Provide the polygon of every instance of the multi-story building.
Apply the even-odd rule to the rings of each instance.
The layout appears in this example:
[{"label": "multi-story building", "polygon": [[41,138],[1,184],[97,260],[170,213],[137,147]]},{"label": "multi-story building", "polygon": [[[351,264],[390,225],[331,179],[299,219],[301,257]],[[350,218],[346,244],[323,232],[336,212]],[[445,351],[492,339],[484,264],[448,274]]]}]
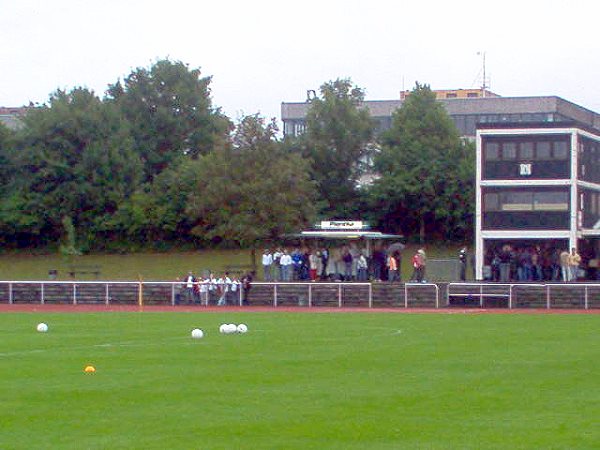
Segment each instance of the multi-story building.
[{"label": "multi-story building", "polygon": [[[600,115],[594,112],[556,96],[532,97],[501,97],[489,91],[473,90],[444,90],[435,92],[439,102],[443,104],[462,136],[475,139],[477,123],[530,123],[575,121],[585,126],[600,129]],[[295,136],[303,133],[306,126],[306,115],[310,106],[310,95],[306,102],[294,103],[281,103],[281,116],[284,136]],[[391,127],[393,113],[402,106],[407,93],[402,91],[400,100],[365,101],[364,104],[375,121],[378,133]]]},{"label": "multi-story building", "polygon": [[[494,261],[507,245],[514,256],[514,265],[519,265],[519,251],[523,250],[528,256],[536,252],[540,266],[557,266],[560,252],[576,248],[583,257],[585,267],[590,269],[588,275],[595,274],[595,266],[600,253],[600,130],[572,121],[559,123],[544,123],[480,124],[477,131],[476,226],[476,278],[489,278]],[[543,278],[552,279],[549,274]]]},{"label": "multi-story building", "polygon": [[21,118],[27,112],[27,107],[0,107],[0,123],[11,129],[18,129],[22,124]]},{"label": "multi-story building", "polygon": [[[509,246],[513,249],[539,252],[537,258],[556,258],[559,251],[575,248],[582,254],[589,275],[595,278],[596,267],[600,264],[600,115],[594,112],[556,96],[532,97],[501,97],[488,91],[474,90],[434,91],[439,102],[443,104],[463,137],[477,140],[476,215],[476,277],[480,279],[489,274],[494,256],[504,247]],[[284,135],[298,135],[305,131],[305,118],[310,105],[310,100],[304,103],[282,103],[282,116]],[[409,93],[402,91],[400,100],[365,101],[364,105],[375,120],[380,132],[391,127],[393,113],[399,108]]]}]

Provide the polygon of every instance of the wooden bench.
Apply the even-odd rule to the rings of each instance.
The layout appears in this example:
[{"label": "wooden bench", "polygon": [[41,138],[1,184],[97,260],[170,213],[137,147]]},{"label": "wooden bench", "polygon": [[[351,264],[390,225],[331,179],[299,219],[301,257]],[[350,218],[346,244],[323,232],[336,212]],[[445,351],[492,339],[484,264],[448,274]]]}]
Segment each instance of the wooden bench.
[{"label": "wooden bench", "polygon": [[92,275],[97,278],[101,275],[101,267],[97,265],[80,265],[78,266],[70,266],[67,272],[71,278],[75,278],[78,275]]}]

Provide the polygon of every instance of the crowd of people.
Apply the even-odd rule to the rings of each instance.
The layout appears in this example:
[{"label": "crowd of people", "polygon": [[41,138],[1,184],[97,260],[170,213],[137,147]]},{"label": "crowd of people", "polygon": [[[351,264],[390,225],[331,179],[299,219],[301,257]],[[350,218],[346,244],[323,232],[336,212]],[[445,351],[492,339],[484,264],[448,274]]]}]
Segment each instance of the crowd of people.
[{"label": "crowd of people", "polygon": [[[333,248],[320,247],[322,248],[297,247],[292,250],[285,248],[265,249],[261,259],[264,281],[277,281],[281,282],[302,281],[384,281],[397,282],[401,281],[401,270],[402,253],[400,247],[376,247],[370,255],[364,248],[351,244]],[[424,249],[419,249],[412,259],[413,271],[411,281],[424,282],[427,259]]]},{"label": "crowd of people", "polygon": [[179,283],[175,285],[175,304],[209,304],[221,306],[232,305],[236,305],[240,303],[247,304],[248,294],[250,290],[253,279],[252,273],[248,273],[240,278],[231,275],[227,272],[217,278],[212,272],[206,278],[196,277],[191,270],[185,277],[175,279]]},{"label": "crowd of people", "polygon": [[[265,249],[261,259],[263,280],[268,282],[324,281],[357,282],[378,281],[401,282],[402,247],[384,246],[376,247],[371,254],[355,245],[346,245],[335,248],[321,248],[297,247],[290,251],[286,248]],[[569,282],[577,280],[582,259],[574,247],[571,251],[535,246],[514,246],[506,244],[499,248],[488,250],[489,273],[484,277],[490,281],[500,282],[559,281]],[[226,272],[221,276],[210,273],[205,277],[197,278],[191,270],[185,277],[176,279],[175,304],[235,305],[248,303],[248,295],[255,277],[254,272],[249,272],[239,278]],[[422,247],[412,256],[411,265],[413,270],[410,282],[425,283],[427,260],[426,252]],[[460,250],[458,257],[460,264],[460,281],[466,281],[467,251],[466,247]]]},{"label": "crowd of people", "polygon": [[505,282],[518,281],[522,282],[535,281],[558,281],[569,282],[578,280],[581,258],[575,248],[569,249],[542,248],[538,246],[513,246],[507,243],[499,249],[490,251],[488,258],[490,270],[486,278],[492,281]]}]

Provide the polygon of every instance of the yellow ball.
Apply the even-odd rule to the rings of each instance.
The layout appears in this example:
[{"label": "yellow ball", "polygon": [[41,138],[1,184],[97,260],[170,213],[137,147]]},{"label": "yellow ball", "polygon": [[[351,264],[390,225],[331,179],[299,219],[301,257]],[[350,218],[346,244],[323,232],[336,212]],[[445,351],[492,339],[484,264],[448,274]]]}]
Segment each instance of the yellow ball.
[{"label": "yellow ball", "polygon": [[89,365],[85,367],[84,372],[87,373],[95,373],[96,370],[94,366]]}]

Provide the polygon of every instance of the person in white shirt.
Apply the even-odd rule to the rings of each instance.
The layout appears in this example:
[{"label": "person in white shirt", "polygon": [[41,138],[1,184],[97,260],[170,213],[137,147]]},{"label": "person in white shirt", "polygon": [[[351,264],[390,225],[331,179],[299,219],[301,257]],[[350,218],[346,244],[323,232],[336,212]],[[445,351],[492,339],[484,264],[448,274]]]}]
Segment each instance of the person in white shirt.
[{"label": "person in white shirt", "polygon": [[221,288],[221,294],[220,298],[218,302],[218,306],[225,306],[227,303],[227,299],[231,284],[231,279],[229,278],[229,274],[226,272],[224,275],[224,277],[219,279],[218,282],[220,284]]},{"label": "person in white shirt", "polygon": [[189,271],[187,276],[184,278],[185,288],[185,300],[186,298],[188,304],[192,304],[194,300],[194,286],[197,281],[196,277],[194,276],[192,271]]},{"label": "person in white shirt", "polygon": [[282,277],[283,281],[291,281],[292,270],[292,266],[293,262],[291,257],[288,253],[287,250],[284,250],[282,255],[280,261],[282,272]]},{"label": "person in white shirt", "polygon": [[233,278],[230,287],[230,296],[231,303],[235,305],[240,303],[239,300],[239,292],[240,282],[237,278]]},{"label": "person in white shirt", "polygon": [[368,264],[365,255],[361,252],[357,260],[357,277],[358,281],[367,281],[368,278],[367,271]]},{"label": "person in white shirt", "polygon": [[207,281],[208,287],[208,291],[209,303],[211,303],[215,302],[217,293],[217,288],[218,286],[217,281],[213,274],[211,273],[208,280]]},{"label": "person in white shirt", "polygon": [[282,281],[283,279],[280,261],[281,257],[283,254],[281,248],[277,248],[275,252],[273,254],[273,266],[277,271],[277,275],[273,274],[272,273],[273,278],[277,280],[278,281]]},{"label": "person in white shirt", "polygon": [[207,279],[204,279],[200,280],[200,290],[201,304],[203,301],[205,305],[208,305],[208,300],[209,280]]},{"label": "person in white shirt", "polygon": [[262,256],[262,262],[264,274],[264,281],[268,282],[272,281],[272,277],[271,270],[273,263],[273,255],[271,254],[269,249],[266,249],[263,255]]}]

